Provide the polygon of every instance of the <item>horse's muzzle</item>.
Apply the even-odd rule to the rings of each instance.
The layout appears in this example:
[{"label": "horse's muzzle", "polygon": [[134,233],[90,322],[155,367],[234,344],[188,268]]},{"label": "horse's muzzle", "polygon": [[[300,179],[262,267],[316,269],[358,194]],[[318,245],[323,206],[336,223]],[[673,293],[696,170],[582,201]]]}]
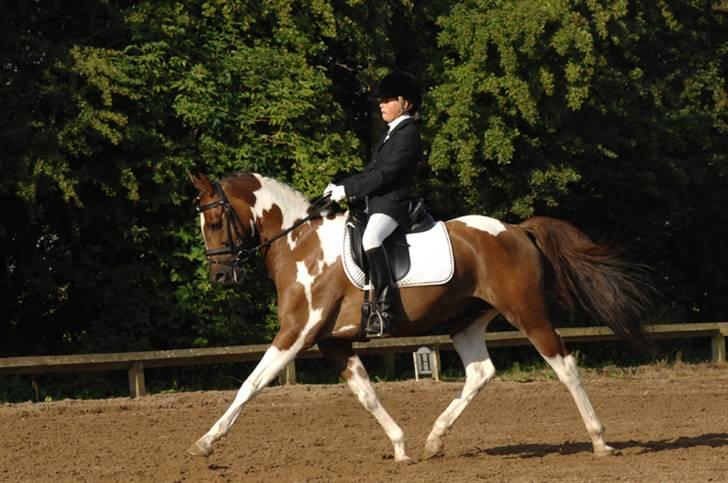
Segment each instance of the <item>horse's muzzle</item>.
[{"label": "horse's muzzle", "polygon": [[245,270],[237,264],[224,264],[216,263],[210,265],[210,279],[211,283],[226,285],[231,285],[236,283],[240,283],[243,281],[245,274]]}]

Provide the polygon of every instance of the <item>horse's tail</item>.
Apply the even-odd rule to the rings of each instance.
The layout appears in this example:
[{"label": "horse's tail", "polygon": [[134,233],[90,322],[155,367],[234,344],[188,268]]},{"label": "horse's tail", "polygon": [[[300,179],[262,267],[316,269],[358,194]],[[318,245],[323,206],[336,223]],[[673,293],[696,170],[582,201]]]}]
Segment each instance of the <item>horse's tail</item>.
[{"label": "horse's tail", "polygon": [[656,292],[650,283],[644,266],[628,262],[622,259],[619,251],[593,242],[583,233],[571,224],[560,220],[544,217],[533,217],[519,224],[531,237],[552,268],[552,275],[546,279],[557,299],[572,311],[579,306],[599,324],[608,326],[621,338],[641,348],[650,348],[652,344],[641,327],[651,311],[652,301]]}]

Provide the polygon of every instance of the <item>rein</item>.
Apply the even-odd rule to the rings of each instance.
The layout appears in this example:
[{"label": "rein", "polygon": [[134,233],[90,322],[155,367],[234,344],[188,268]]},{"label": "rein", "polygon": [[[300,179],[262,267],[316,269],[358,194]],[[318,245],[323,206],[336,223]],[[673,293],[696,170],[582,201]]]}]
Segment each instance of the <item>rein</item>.
[{"label": "rein", "polygon": [[[228,266],[232,269],[234,280],[238,282],[238,271],[242,272],[241,276],[246,275],[242,264],[257,252],[272,245],[276,241],[312,219],[320,217],[322,211],[334,203],[329,194],[317,198],[312,201],[312,210],[310,214],[299,220],[270,239],[262,243],[249,247],[244,246],[247,242],[255,242],[256,233],[254,223],[251,227],[250,235],[246,237],[239,230],[243,225],[236,211],[229,201],[219,182],[213,182],[214,186],[220,199],[205,205],[200,205],[197,209],[200,213],[219,206],[223,206],[223,212],[229,214],[226,218],[226,243],[224,247],[205,251],[207,259],[220,255],[234,255],[233,261]],[[237,240],[233,240],[233,233],[237,236]],[[220,263],[213,259],[213,263]]]},{"label": "rein", "polygon": [[250,251],[256,251],[269,246],[274,242],[283,237],[310,220],[315,218],[320,217],[321,212],[334,203],[330,198],[330,194],[317,198],[312,201],[312,206],[314,210],[312,213],[296,222],[290,227],[284,230],[269,240],[250,249]]}]

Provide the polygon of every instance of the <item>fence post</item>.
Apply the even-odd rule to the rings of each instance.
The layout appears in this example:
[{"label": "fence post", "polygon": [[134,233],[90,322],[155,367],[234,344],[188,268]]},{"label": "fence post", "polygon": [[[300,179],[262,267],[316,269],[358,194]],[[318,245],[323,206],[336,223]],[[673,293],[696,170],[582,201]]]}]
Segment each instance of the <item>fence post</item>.
[{"label": "fence post", "polygon": [[284,385],[292,384],[296,384],[296,374],[295,359],[289,362],[284,369],[280,377],[280,383]]},{"label": "fence post", "polygon": [[440,381],[440,367],[441,363],[440,358],[440,353],[439,346],[434,346],[431,348],[432,352],[432,378],[436,381]]},{"label": "fence post", "polygon": [[146,395],[145,382],[143,364],[140,362],[134,362],[128,371],[128,375],[130,391],[130,396],[134,398],[142,397]]},{"label": "fence post", "polygon": [[726,363],[726,336],[720,333],[711,337],[712,363]]}]

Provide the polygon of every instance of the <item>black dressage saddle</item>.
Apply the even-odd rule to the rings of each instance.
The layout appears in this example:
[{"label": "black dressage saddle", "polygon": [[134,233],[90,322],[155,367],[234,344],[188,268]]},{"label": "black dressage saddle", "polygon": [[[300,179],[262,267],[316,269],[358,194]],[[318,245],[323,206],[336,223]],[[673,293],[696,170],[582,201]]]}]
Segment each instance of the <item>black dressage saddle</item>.
[{"label": "black dressage saddle", "polygon": [[[409,246],[405,238],[408,233],[417,233],[426,231],[433,227],[435,223],[434,219],[425,209],[423,199],[411,205],[407,225],[398,227],[383,243],[387,256],[390,272],[394,281],[398,281],[405,277],[410,269],[410,261]],[[346,224],[354,262],[368,276],[369,271],[367,259],[362,246],[362,238],[368,219],[368,214],[361,210],[350,210]]]}]

